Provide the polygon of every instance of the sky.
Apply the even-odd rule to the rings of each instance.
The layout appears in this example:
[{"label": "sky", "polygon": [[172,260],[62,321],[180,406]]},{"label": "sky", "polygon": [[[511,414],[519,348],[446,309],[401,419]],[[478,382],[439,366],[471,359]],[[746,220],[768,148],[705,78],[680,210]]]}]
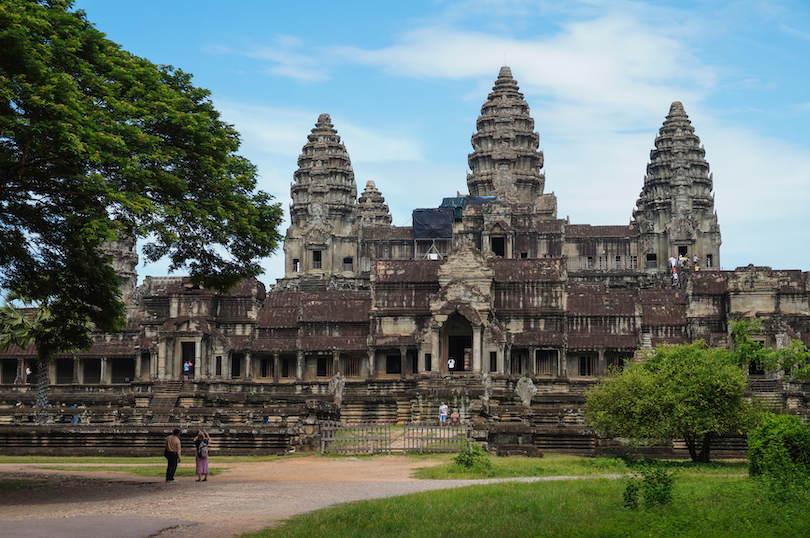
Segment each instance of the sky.
[{"label": "sky", "polygon": [[[554,0],[411,0],[403,2],[233,0],[76,0],[75,7],[121,48],[158,64],[171,65],[193,75],[193,84],[210,90],[212,103],[243,137],[240,153],[259,167],[258,188],[275,196],[289,216],[290,188],[302,148],[320,113],[328,113],[350,156],[359,193],[373,180],[390,207],[394,225],[410,226],[412,209],[438,206],[444,197],[466,193],[467,158],[475,123],[502,65],[509,65],[530,108],[545,159],[545,191],[557,194],[559,216],[574,224],[623,225],[631,221],[655,138],[673,101],[681,101],[704,146],[713,177],[716,210],[722,235],[721,264],[724,270],[749,265],[810,271],[810,3],[806,0],[678,1]],[[263,261],[262,281],[270,285],[283,276],[283,249]],[[166,275],[167,262],[138,266],[139,277]]]}]

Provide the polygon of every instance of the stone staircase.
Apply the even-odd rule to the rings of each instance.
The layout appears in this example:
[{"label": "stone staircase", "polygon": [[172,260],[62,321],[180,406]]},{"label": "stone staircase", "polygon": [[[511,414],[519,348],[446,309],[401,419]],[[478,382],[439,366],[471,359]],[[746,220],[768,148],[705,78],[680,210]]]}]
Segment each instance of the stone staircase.
[{"label": "stone staircase", "polygon": [[[153,388],[153,394],[150,403],[150,408],[157,409],[171,409],[175,408],[184,383],[181,379],[156,383]],[[169,414],[165,414],[156,415],[153,419],[152,423],[165,423],[169,421]]]}]

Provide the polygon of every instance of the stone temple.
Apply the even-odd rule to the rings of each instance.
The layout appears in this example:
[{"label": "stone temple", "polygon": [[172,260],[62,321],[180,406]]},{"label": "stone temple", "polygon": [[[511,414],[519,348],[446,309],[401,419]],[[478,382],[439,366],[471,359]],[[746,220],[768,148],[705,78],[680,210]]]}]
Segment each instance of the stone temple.
[{"label": "stone temple", "polygon": [[[291,190],[290,225],[284,242],[285,274],[269,288],[257,280],[247,280],[226,295],[194,287],[183,277],[149,277],[137,288],[135,244],[123,241],[109,247],[129,304],[129,324],[121,334],[98,334],[92,350],[58,358],[51,370],[51,401],[145,410],[160,404],[200,410],[223,407],[251,410],[273,409],[277,418],[296,406],[338,402],[342,420],[403,422],[435,420],[439,400],[445,399],[467,421],[485,421],[492,432],[511,422],[526,426],[537,448],[586,451],[597,446],[582,422],[583,393],[598,377],[660,343],[684,343],[702,339],[714,346],[729,345],[729,320],[756,317],[765,321],[761,341],[776,348],[797,337],[810,345],[810,296],[807,272],[750,266],[720,271],[721,232],[714,208],[713,181],[706,154],[681,102],[673,102],[654,141],[640,194],[628,225],[605,226],[574,224],[558,217],[556,196],[546,191],[543,154],[529,108],[509,67],[502,67],[478,118],[468,160],[467,195],[446,197],[439,207],[413,209],[413,226],[393,226],[382,185],[367,181],[360,197],[347,148],[327,113],[319,116],[301,151]],[[2,401],[9,407],[28,394],[12,382],[35,359],[34,351],[16,349],[2,356]],[[752,390],[765,392],[786,406],[804,407],[805,391],[782,382],[775,373],[751,370]],[[680,272],[680,287],[672,287],[669,258],[686,255],[690,262]],[[524,377],[537,389],[525,407],[515,389]],[[190,361],[193,367],[184,383],[183,364]]]}]

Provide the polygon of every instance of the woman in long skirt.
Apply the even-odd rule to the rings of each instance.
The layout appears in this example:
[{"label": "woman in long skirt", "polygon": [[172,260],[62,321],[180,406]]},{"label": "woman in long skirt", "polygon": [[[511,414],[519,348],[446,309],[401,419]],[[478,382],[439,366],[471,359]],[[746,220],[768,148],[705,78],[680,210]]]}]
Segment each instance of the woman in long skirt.
[{"label": "woman in long skirt", "polygon": [[206,481],[209,473],[209,447],[211,439],[207,432],[200,431],[194,441],[196,448],[196,473],[198,477],[197,481]]}]

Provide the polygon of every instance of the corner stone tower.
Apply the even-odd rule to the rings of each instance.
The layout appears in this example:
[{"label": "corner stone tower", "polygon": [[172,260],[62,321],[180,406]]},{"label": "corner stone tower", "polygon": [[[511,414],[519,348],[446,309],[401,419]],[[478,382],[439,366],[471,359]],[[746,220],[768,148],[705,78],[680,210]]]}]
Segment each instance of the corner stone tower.
[{"label": "corner stone tower", "polygon": [[298,279],[303,276],[314,276],[327,283],[324,277],[351,278],[355,276],[358,245],[358,226],[357,189],[349,156],[332,124],[329,114],[321,114],[306,143],[298,160],[298,166],[291,189],[292,203],[290,209],[291,225],[287,232],[284,246],[285,256],[285,279]]},{"label": "corner stone tower", "polygon": [[508,66],[503,66],[494,86],[482,108],[476,124],[477,132],[472,135],[471,143],[474,151],[467,157],[471,172],[467,177],[468,190],[472,196],[496,196],[508,202],[518,201],[537,206],[541,213],[545,207],[557,209],[552,195],[544,195],[549,200],[542,200],[545,177],[540,171],[543,166],[543,152],[539,150],[539,134],[534,131],[534,121],[531,117],[529,108]]},{"label": "corner stone tower", "polygon": [[648,268],[666,268],[668,257],[680,254],[688,254],[690,258],[697,255],[702,269],[714,269],[720,266],[719,250],[721,239],[717,216],[714,210],[713,181],[699,137],[694,134],[694,130],[681,102],[674,102],[655,140],[655,148],[651,152],[643,187],[633,216],[640,233],[640,253]]}]

